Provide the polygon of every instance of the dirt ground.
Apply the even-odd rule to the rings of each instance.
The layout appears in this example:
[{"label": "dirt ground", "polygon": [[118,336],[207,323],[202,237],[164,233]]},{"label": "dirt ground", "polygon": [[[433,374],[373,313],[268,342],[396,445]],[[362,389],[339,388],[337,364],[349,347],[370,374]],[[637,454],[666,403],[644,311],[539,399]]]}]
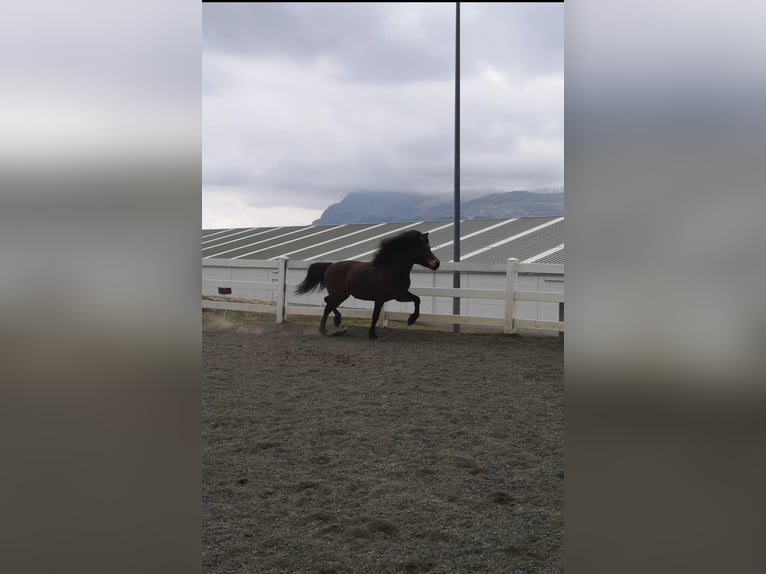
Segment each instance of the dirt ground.
[{"label": "dirt ground", "polygon": [[379,328],[380,341],[368,341],[366,326],[352,326],[344,336],[322,337],[317,332],[318,318],[304,324],[261,322],[206,313],[203,317],[203,568],[209,573],[464,573],[562,572],[564,470],[563,447],[563,341],[557,338],[443,332],[400,328]]}]

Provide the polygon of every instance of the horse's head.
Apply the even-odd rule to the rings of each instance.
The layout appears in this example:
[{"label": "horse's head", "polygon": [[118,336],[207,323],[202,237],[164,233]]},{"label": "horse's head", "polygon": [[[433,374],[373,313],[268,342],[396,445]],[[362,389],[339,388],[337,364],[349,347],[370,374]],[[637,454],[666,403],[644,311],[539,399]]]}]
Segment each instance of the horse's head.
[{"label": "horse's head", "polygon": [[429,244],[428,233],[422,233],[416,230],[408,230],[396,236],[383,240],[380,248],[373,259],[373,264],[380,265],[396,262],[403,265],[410,265],[415,263],[436,271],[440,265],[440,261],[432,252]]},{"label": "horse's head", "polygon": [[432,270],[437,270],[440,265],[440,260],[432,253],[428,237],[428,233],[422,233],[418,232],[418,236],[415,240],[415,262]]}]

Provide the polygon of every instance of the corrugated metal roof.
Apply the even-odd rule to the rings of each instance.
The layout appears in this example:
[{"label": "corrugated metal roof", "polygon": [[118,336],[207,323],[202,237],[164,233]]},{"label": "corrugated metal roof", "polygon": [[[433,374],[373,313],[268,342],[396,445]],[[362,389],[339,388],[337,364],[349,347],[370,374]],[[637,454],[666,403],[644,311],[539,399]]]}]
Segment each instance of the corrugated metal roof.
[{"label": "corrugated metal roof", "polygon": [[525,261],[558,245],[563,243],[563,221],[535,230],[536,228],[557,218],[545,218],[549,221],[540,221],[544,218],[536,219],[539,224],[529,229],[530,233],[511,241],[485,251],[466,259],[479,262],[495,262],[504,261],[512,257]]},{"label": "corrugated metal roof", "polygon": [[[370,260],[381,240],[394,235],[405,229],[414,229],[429,233],[430,243],[435,254],[444,261],[451,261],[453,252],[453,226],[451,221],[395,222],[394,223],[329,225],[223,229],[202,229],[202,257],[230,259],[270,259],[287,256],[294,260],[313,260],[336,261],[347,259]],[[533,260],[540,263],[564,263],[563,217],[530,217],[514,219],[478,219],[461,221],[461,260],[480,262],[503,262],[512,256],[522,261]]]}]

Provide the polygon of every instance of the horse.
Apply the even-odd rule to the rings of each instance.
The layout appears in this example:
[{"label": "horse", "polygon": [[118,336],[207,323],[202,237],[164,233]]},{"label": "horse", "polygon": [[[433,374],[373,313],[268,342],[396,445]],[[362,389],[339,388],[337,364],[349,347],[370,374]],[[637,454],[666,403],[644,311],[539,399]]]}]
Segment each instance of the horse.
[{"label": "horse", "polygon": [[330,312],[334,312],[334,324],[336,328],[340,326],[341,315],[337,308],[350,296],[363,300],[374,301],[371,327],[368,334],[370,339],[377,339],[375,328],[384,303],[394,299],[401,302],[414,302],[414,311],[407,320],[408,325],[413,325],[419,316],[420,298],[409,291],[411,269],[415,263],[435,271],[440,267],[440,260],[432,253],[427,234],[416,230],[409,230],[382,241],[371,262],[365,262],[348,260],[331,263],[327,262],[318,262],[310,265],[305,280],[295,288],[295,294],[305,294],[320,288],[327,288],[328,294],[324,299],[326,304],[319,328],[320,334],[327,335],[326,323]]}]

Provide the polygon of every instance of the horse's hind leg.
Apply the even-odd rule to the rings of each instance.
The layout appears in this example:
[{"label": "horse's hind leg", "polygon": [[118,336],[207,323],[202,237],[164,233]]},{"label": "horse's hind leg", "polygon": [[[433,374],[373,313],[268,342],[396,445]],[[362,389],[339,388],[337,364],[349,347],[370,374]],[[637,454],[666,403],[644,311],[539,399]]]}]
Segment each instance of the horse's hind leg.
[{"label": "horse's hind leg", "polygon": [[384,302],[385,301],[375,301],[374,307],[371,326],[369,330],[369,339],[375,339],[378,337],[375,331],[375,327],[380,315]]},{"label": "horse's hind leg", "polygon": [[341,322],[341,315],[337,308],[342,302],[338,302],[329,295],[324,298],[326,305],[324,310],[319,330],[321,334],[326,334],[326,323],[330,312],[334,312],[334,324],[337,328]]},{"label": "horse's hind leg", "polygon": [[407,324],[411,326],[416,321],[419,316],[420,304],[420,298],[416,295],[408,291],[404,296],[395,299],[400,302],[406,302],[413,301],[415,306],[413,313],[408,317]]},{"label": "horse's hind leg", "polygon": [[320,334],[325,335],[327,332],[326,325],[327,319],[331,310],[332,310],[332,306],[328,303],[327,303],[324,310],[322,318],[320,322],[319,330]]}]

